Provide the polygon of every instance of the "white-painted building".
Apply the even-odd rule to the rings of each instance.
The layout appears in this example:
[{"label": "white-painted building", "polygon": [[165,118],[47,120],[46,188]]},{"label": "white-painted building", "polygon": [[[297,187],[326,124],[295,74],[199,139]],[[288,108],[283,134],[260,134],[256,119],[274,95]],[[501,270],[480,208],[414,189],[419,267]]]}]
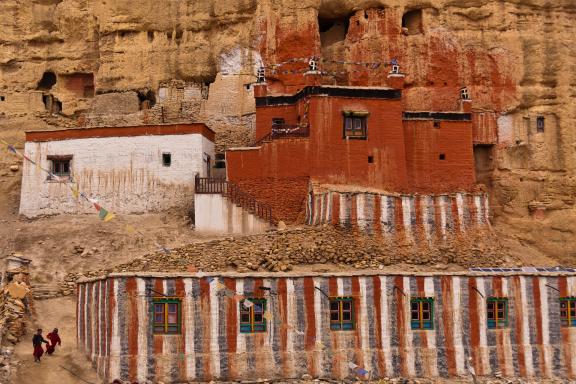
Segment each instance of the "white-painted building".
[{"label": "white-painted building", "polygon": [[214,132],[201,123],[126,127],[106,127],[30,132],[26,133],[25,155],[43,168],[52,172],[66,182],[55,181],[43,170],[28,161],[24,163],[20,208],[20,213],[27,217],[65,213],[94,213],[94,207],[84,199],[76,199],[70,186],[76,186],[90,198],[97,200],[100,205],[115,213],[139,213],[160,211],[172,208],[190,209],[193,205],[195,176],[208,177],[214,160]]}]

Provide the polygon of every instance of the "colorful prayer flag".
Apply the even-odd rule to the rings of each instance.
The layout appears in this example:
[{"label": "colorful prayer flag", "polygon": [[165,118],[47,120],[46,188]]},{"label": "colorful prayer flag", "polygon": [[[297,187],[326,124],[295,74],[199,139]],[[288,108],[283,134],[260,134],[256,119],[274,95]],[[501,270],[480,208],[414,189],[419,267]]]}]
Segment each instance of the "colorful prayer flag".
[{"label": "colorful prayer flag", "polygon": [[226,287],[223,283],[219,282],[216,285],[217,290],[221,290],[226,288]]},{"label": "colorful prayer flag", "polygon": [[249,308],[253,306],[255,304],[253,303],[249,300],[245,300],[243,303],[243,305],[245,308]]},{"label": "colorful prayer flag", "polygon": [[358,367],[355,363],[351,362],[350,363],[349,361],[348,366],[350,369],[354,369]]},{"label": "colorful prayer flag", "polygon": [[264,318],[264,319],[268,320],[272,320],[273,318],[273,316],[271,312],[270,311],[266,311],[263,316]]},{"label": "colorful prayer flag", "polygon": [[108,212],[104,218],[103,221],[105,222],[112,221],[110,220],[114,219],[115,215],[113,213],[109,212]]},{"label": "colorful prayer flag", "polygon": [[363,376],[364,375],[368,374],[368,370],[367,372],[366,370],[362,368],[358,368],[356,371],[358,374]]}]

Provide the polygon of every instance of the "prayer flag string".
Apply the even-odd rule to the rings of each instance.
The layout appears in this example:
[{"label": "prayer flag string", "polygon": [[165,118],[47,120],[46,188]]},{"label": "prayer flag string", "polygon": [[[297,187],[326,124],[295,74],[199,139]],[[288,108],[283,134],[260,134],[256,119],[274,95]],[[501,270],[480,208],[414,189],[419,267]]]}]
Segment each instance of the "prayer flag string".
[{"label": "prayer flag string", "polygon": [[[16,149],[15,147],[4,140],[0,138],[0,143],[6,147],[8,151],[13,153],[27,162],[36,166],[37,169],[47,174],[50,180],[63,184],[66,184],[70,190],[75,200],[79,200],[81,198],[92,204],[101,220],[107,222],[113,220],[116,216],[113,212],[101,206],[97,200],[88,196],[86,193],[80,191],[78,183],[73,180],[73,177],[67,178],[63,178],[53,173],[53,172],[42,167],[39,162],[36,162]],[[126,231],[131,234],[136,233],[143,237],[145,237],[143,233],[135,228],[131,225],[126,225]],[[170,249],[154,241],[155,246],[161,251],[167,254],[171,253]]]}]

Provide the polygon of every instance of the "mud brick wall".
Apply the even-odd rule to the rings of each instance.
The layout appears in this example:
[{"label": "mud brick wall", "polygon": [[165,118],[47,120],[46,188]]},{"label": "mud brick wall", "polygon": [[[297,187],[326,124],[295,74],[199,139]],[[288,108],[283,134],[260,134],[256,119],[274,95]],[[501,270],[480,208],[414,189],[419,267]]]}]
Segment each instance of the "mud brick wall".
[{"label": "mud brick wall", "polygon": [[[559,322],[559,297],[576,296],[576,277],[572,274],[434,274],[377,275],[373,274],[223,274],[210,277],[187,274],[143,274],[114,274],[107,278],[84,281],[78,285],[78,346],[94,363],[100,375],[108,380],[180,382],[190,381],[271,379],[301,377],[304,373],[315,377],[348,378],[357,375],[348,367],[351,362],[371,373],[372,378],[391,377],[454,377],[467,375],[470,363],[478,375],[493,375],[499,373],[507,377],[545,377],[576,378],[576,328],[564,327]],[[152,299],[163,295],[179,298],[181,302],[181,333],[174,335],[154,335],[152,331]],[[241,333],[239,323],[239,297],[266,299],[266,332]],[[354,309],[352,331],[331,331],[328,297],[352,297]],[[412,297],[433,298],[432,330],[412,330],[410,319]],[[506,297],[508,301],[508,326],[498,329],[488,329],[486,300],[491,297]]]},{"label": "mud brick wall", "polygon": [[272,214],[275,219],[284,221],[287,223],[302,223],[304,220],[305,201],[309,186],[309,178],[305,176],[295,177],[275,179],[274,178],[256,179],[243,179],[236,184],[244,191],[255,197],[258,201],[269,205],[272,209]]}]

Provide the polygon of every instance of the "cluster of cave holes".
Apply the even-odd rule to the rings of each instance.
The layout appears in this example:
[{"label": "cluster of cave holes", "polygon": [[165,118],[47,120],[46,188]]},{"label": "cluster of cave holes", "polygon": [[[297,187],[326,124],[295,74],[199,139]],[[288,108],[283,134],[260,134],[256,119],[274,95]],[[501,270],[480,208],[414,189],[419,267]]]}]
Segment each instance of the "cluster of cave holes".
[{"label": "cluster of cave holes", "polygon": [[[321,44],[322,47],[326,47],[345,40],[349,28],[351,15],[336,18],[318,17],[318,21]],[[423,24],[422,9],[407,10],[403,15],[401,25],[405,34],[411,35],[422,34],[423,32]],[[368,19],[368,13],[365,9],[363,18]],[[359,25],[359,20],[356,20],[356,24]]]}]

